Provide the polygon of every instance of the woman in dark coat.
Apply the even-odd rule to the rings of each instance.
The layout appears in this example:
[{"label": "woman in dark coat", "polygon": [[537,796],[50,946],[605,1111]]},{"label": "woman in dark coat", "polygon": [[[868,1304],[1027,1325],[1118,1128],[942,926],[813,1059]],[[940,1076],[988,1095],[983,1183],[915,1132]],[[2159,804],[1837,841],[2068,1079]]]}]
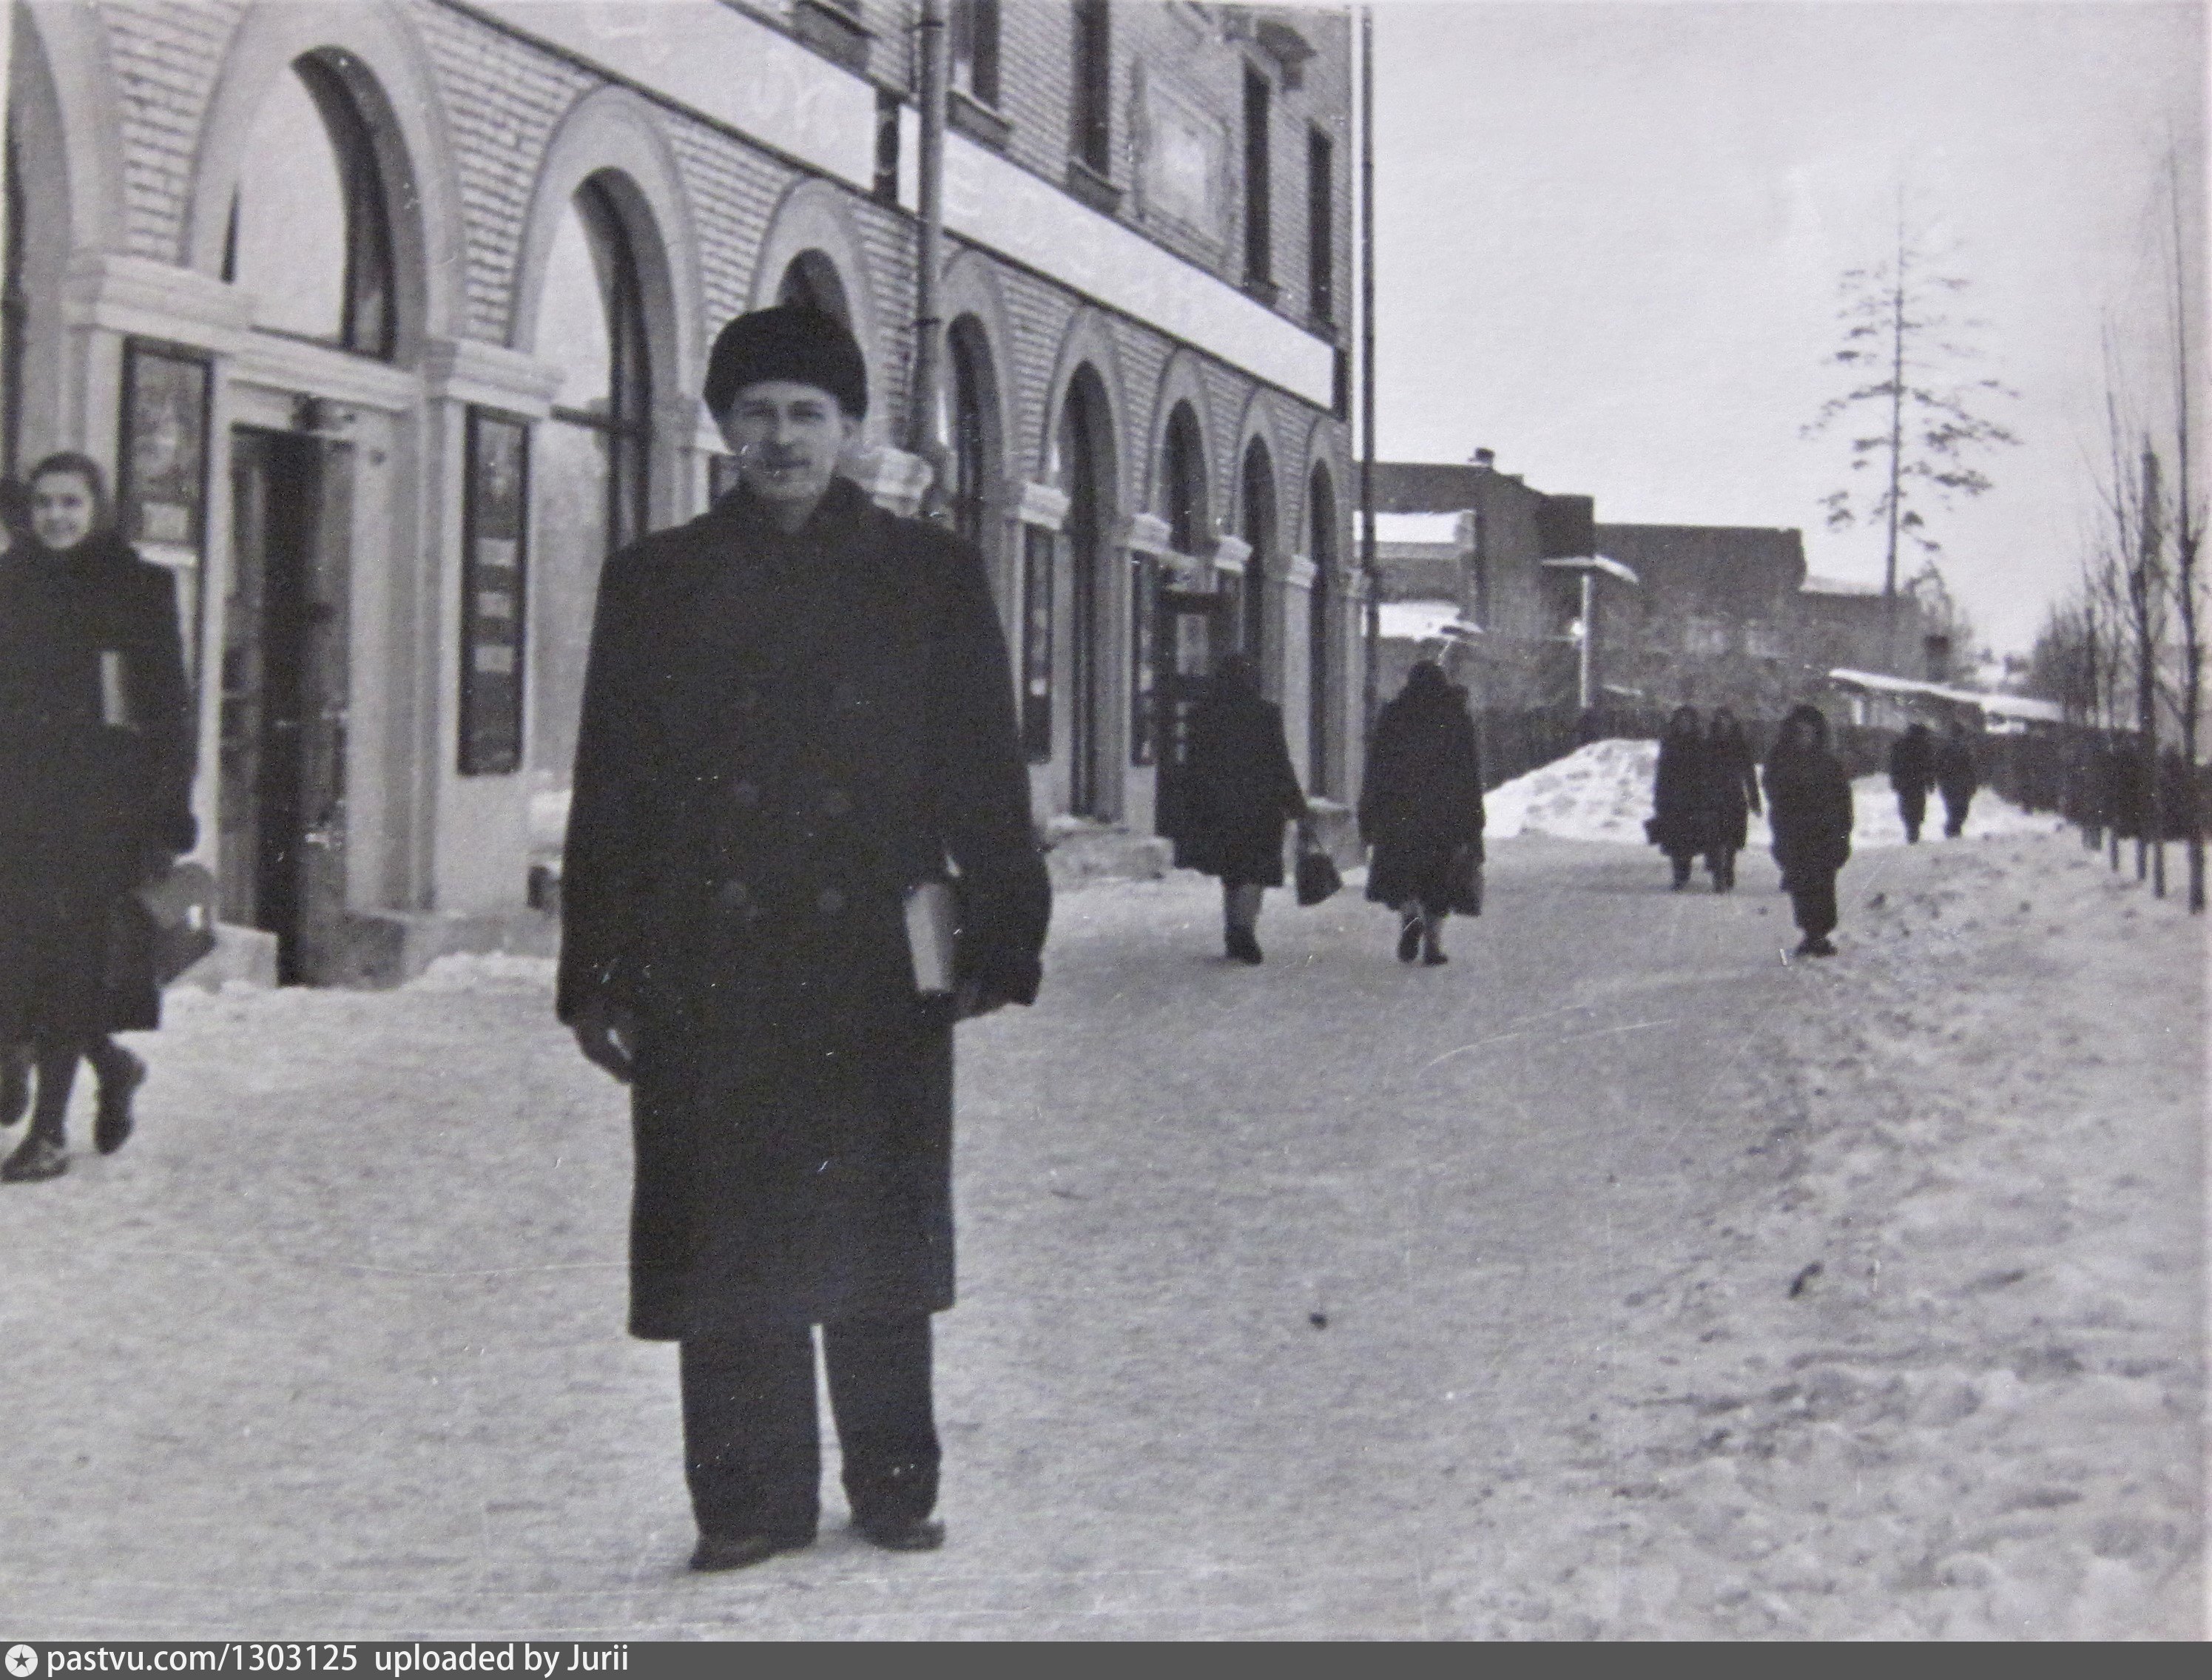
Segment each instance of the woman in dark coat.
[{"label": "woman in dark coat", "polygon": [[1223,659],[1207,693],[1192,710],[1189,724],[1186,822],[1180,862],[1221,879],[1226,955],[1255,965],[1264,960],[1255,933],[1265,889],[1284,883],[1283,852],[1285,825],[1305,817],[1308,807],[1288,753],[1280,708],[1260,696],[1254,666],[1247,657],[1232,653]]},{"label": "woman in dark coat", "polygon": [[1731,891],[1735,884],[1735,858],[1747,843],[1748,815],[1762,810],[1756,764],[1741,724],[1728,707],[1716,708],[1710,719],[1705,746],[1707,852],[1706,864],[1717,892]]},{"label": "woman in dark coat", "polygon": [[1960,838],[1974,793],[1979,786],[1978,767],[1970,737],[1963,724],[1954,720],[1935,758],[1935,778],[1945,810],[1945,837]]},{"label": "woman in dark coat", "polygon": [[0,1044],[30,1043],[38,1084],[29,1134],[0,1168],[0,1180],[51,1179],[66,1169],[65,1113],[79,1058],[90,1059],[100,1084],[94,1141],[103,1154],[114,1151],[130,1134],[131,1095],[145,1076],[143,1062],[107,1037],[111,1031],[157,1027],[161,1004],[151,967],[151,930],[130,901],[131,891],[196,843],[190,800],[195,747],[173,575],[145,561],[110,531],[104,479],[96,464],[78,454],[50,456],[32,473],[32,539],[0,559]]},{"label": "woman in dark coat", "polygon": [[1835,877],[1849,858],[1854,817],[1852,790],[1847,772],[1828,747],[1828,726],[1825,715],[1810,705],[1800,705],[1785,718],[1765,770],[1765,787],[1773,852],[1793,899],[1795,919],[1802,934],[1797,955],[1823,956],[1837,954],[1828,937],[1838,923]]},{"label": "woman in dark coat", "polygon": [[1373,850],[1365,896],[1394,907],[1401,918],[1397,957],[1410,963],[1418,953],[1429,966],[1442,965],[1441,930],[1454,901],[1456,869],[1480,865],[1485,822],[1481,773],[1474,731],[1463,691],[1449,682],[1437,662],[1423,660],[1412,666],[1404,689],[1382,709],[1370,747],[1358,813],[1360,836]]},{"label": "woman in dark coat", "polygon": [[1892,747],[1887,760],[1888,779],[1897,797],[1899,816],[1908,844],[1917,844],[1925,816],[1928,793],[1936,779],[1935,743],[1925,723],[1911,723]]},{"label": "woman in dark coat", "polygon": [[1705,739],[1696,709],[1685,704],[1673,712],[1660,743],[1653,792],[1654,815],[1646,824],[1647,837],[1668,856],[1672,866],[1672,889],[1680,891],[1687,885],[1694,859],[1709,846]]}]

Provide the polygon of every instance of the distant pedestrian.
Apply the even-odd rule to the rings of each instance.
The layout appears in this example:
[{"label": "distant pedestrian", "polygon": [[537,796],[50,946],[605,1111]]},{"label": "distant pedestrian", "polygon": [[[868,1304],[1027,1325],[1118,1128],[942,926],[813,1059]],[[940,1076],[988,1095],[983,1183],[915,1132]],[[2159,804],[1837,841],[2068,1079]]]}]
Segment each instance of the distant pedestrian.
[{"label": "distant pedestrian", "polygon": [[1484,810],[1480,754],[1464,690],[1449,682],[1437,663],[1424,660],[1413,665],[1404,688],[1382,711],[1369,751],[1358,812],[1360,837],[1373,851],[1365,897],[1391,907],[1401,917],[1398,960],[1439,966],[1449,961],[1441,944],[1442,929],[1463,885],[1483,860]]},{"label": "distant pedestrian", "polygon": [[1715,708],[1709,723],[1705,747],[1706,863],[1717,892],[1732,891],[1735,884],[1735,858],[1747,843],[1748,815],[1762,810],[1756,764],[1742,725],[1728,707]]},{"label": "distant pedestrian", "polygon": [[1912,722],[1890,749],[1887,763],[1889,780],[1897,798],[1899,812],[1907,843],[1917,843],[1924,819],[1929,792],[1936,780],[1936,746],[1925,723]]},{"label": "distant pedestrian", "polygon": [[1259,694],[1255,668],[1249,657],[1231,653],[1222,659],[1206,693],[1193,708],[1189,723],[1186,821],[1181,855],[1188,866],[1220,878],[1223,894],[1224,948],[1228,957],[1251,965],[1263,961],[1255,931],[1266,888],[1283,884],[1285,826],[1306,817],[1308,807],[1290,758],[1280,708]]},{"label": "distant pedestrian", "polygon": [[1854,816],[1850,779],[1840,761],[1828,748],[1828,721],[1816,707],[1801,704],[1784,719],[1765,770],[1765,787],[1773,852],[1793,901],[1796,922],[1802,933],[1797,955],[1833,955],[1837,949],[1828,937],[1838,923],[1835,878],[1849,858]]},{"label": "distant pedestrian", "polygon": [[[185,680],[173,573],[142,558],[112,530],[104,474],[89,458],[66,452],[46,458],[29,476],[31,532],[0,559],[0,1046],[30,1045],[37,1085],[28,1133],[0,1168],[0,1181],[48,1180],[67,1170],[66,1113],[79,1059],[89,1059],[100,1083],[94,1143],[103,1155],[118,1149],[132,1131],[132,1095],[146,1077],[144,1064],[109,1034],[159,1026],[161,999],[153,969],[153,926],[130,896],[198,840],[190,801],[197,741]],[[10,1120],[21,1112],[22,1083],[9,1081]]]},{"label": "distant pedestrian", "polygon": [[1653,791],[1654,815],[1646,823],[1647,838],[1668,857],[1672,866],[1672,889],[1680,891],[1687,885],[1694,861],[1709,848],[1705,737],[1696,708],[1684,704],[1671,714],[1660,743]]},{"label": "distant pedestrian", "polygon": [[1960,838],[1973,796],[1979,785],[1979,773],[1973,748],[1964,724],[1955,720],[1950,725],[1948,734],[1936,755],[1935,768],[1936,783],[1945,808],[1945,837]]}]

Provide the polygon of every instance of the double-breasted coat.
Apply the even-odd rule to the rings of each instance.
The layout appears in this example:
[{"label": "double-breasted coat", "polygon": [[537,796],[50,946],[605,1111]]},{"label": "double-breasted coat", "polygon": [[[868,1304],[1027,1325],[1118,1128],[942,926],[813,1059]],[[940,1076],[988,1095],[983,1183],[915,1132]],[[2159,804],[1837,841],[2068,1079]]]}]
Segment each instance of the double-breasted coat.
[{"label": "double-breasted coat", "polygon": [[60,555],[23,543],[0,557],[0,1041],[81,1042],[109,1031],[158,1026],[161,1004],[151,967],[150,925],[133,917],[125,897],[152,864],[196,843],[191,804],[196,739],[183,657],[174,575],[142,559],[120,537],[101,533]]},{"label": "double-breasted coat", "polygon": [[572,1023],[594,997],[629,1010],[641,1024],[635,1078],[630,1331],[641,1337],[681,1338],[747,1327],[940,1310],[953,1301],[951,1019],[916,998],[902,913],[907,889],[957,872],[958,974],[1009,1002],[1031,1002],[1039,986],[1050,892],[1031,822],[1005,645],[979,556],[948,532],[882,511],[840,476],[804,528],[782,534],[741,490],[685,526],[650,536],[607,561],[590,651],[563,868],[563,928],[556,1007]]}]

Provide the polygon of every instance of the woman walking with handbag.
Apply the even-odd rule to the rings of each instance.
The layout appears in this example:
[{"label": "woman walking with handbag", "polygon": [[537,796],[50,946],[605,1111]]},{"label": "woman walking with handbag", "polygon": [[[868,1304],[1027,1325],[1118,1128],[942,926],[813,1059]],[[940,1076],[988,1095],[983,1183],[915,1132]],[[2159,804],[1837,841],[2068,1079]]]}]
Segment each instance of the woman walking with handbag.
[{"label": "woman walking with handbag", "polygon": [[131,1096],[146,1075],[143,1062],[107,1034],[159,1025],[160,998],[152,967],[153,925],[131,895],[198,839],[190,803],[195,746],[173,574],[140,557],[111,530],[104,475],[86,456],[65,453],[47,457],[31,474],[31,538],[0,558],[0,1045],[31,1044],[37,1082],[29,1134],[0,1167],[0,1181],[49,1180],[67,1169],[65,1116],[79,1058],[89,1059],[100,1084],[94,1141],[103,1154],[118,1149],[131,1131]]},{"label": "woman walking with handbag", "polygon": [[1449,683],[1438,663],[1425,659],[1413,665],[1403,690],[1383,707],[1370,745],[1358,813],[1361,837],[1373,850],[1365,897],[1392,907],[1401,920],[1396,953],[1401,961],[1437,966],[1449,961],[1441,946],[1442,926],[1455,903],[1470,905],[1480,863],[1485,819],[1479,753],[1464,691]]},{"label": "woman walking with handbag", "polygon": [[1244,654],[1230,654],[1222,660],[1208,694],[1193,708],[1189,726],[1188,820],[1178,861],[1221,879],[1226,956],[1255,965],[1264,960],[1255,933],[1265,889],[1284,882],[1283,844],[1285,824],[1306,818],[1308,807],[1289,755],[1280,709],[1259,694],[1255,667]]}]

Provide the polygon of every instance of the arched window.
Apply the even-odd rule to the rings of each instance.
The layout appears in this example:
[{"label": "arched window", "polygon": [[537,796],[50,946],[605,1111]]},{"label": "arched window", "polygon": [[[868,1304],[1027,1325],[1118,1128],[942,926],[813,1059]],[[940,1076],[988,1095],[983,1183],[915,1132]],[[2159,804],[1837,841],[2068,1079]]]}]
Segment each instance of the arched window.
[{"label": "arched window", "polygon": [[1054,440],[1060,487],[1070,498],[1062,532],[1070,555],[1069,804],[1074,815],[1110,819],[1116,812],[1118,788],[1109,779],[1103,751],[1106,725],[1110,628],[1106,561],[1113,519],[1114,439],[1110,405],[1097,373],[1086,363],[1071,382]]},{"label": "arched window", "polygon": [[550,420],[539,428],[532,472],[536,539],[532,612],[535,684],[530,762],[542,776],[565,782],[573,755],[584,664],[600,565],[608,553],[635,539],[646,526],[652,390],[641,295],[630,240],[606,186],[588,179],[563,209],[549,247],[533,342],[537,358],[561,368],[563,377]]},{"label": "arched window", "polygon": [[1335,678],[1331,659],[1334,603],[1330,592],[1336,580],[1336,516],[1332,487],[1327,472],[1317,466],[1310,477],[1308,498],[1308,552],[1315,570],[1310,589],[1308,633],[1310,702],[1308,790],[1316,795],[1334,791],[1331,750],[1333,703],[1330,686]]},{"label": "arched window", "polygon": [[257,300],[257,325],[380,359],[392,356],[396,336],[392,245],[387,205],[370,127],[338,70],[313,54],[297,58],[271,89],[250,130],[226,235],[222,277],[252,292]]},{"label": "arched window", "polygon": [[1210,534],[1206,516],[1203,450],[1196,420],[1188,403],[1179,403],[1170,415],[1165,434],[1163,470],[1165,505],[1164,511],[1168,527],[1170,549],[1183,555],[1201,556]]},{"label": "arched window", "polygon": [[948,333],[952,394],[951,482],[947,488],[954,530],[988,555],[987,525],[995,454],[988,345],[974,317],[963,317]]},{"label": "arched window", "polygon": [[777,300],[780,305],[802,305],[831,316],[849,328],[852,324],[850,308],[843,282],[833,261],[821,250],[808,250],[799,254],[787,266],[779,285]]},{"label": "arched window", "polygon": [[1271,457],[1264,442],[1255,438],[1247,448],[1242,469],[1242,537],[1250,548],[1243,596],[1239,634],[1241,649],[1266,670],[1267,580],[1277,543],[1275,481]]}]

